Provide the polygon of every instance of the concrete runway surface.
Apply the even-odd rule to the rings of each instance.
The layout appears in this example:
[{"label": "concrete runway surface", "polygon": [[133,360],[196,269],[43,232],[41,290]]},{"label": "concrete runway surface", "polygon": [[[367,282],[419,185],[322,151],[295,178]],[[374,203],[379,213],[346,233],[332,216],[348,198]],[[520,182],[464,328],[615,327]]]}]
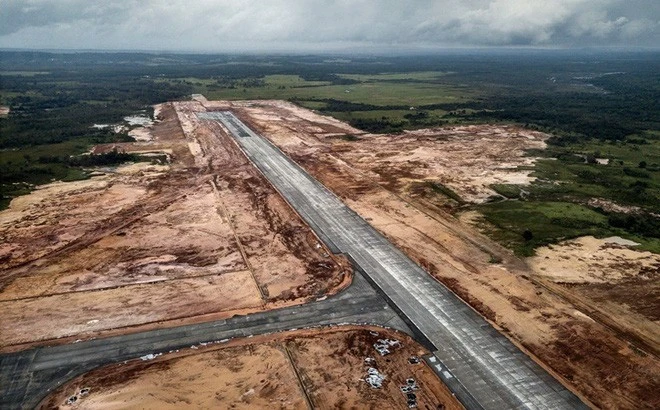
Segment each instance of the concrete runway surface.
[{"label": "concrete runway surface", "polygon": [[433,345],[433,356],[428,361],[467,408],[505,409],[519,408],[556,409],[587,408],[578,398],[450,291],[412,261],[332,193],[307,173],[265,138],[255,133],[229,111],[200,113],[198,117],[219,122],[229,131],[246,155],[333,251],[346,254],[355,262],[377,288],[381,290],[407,321]]}]

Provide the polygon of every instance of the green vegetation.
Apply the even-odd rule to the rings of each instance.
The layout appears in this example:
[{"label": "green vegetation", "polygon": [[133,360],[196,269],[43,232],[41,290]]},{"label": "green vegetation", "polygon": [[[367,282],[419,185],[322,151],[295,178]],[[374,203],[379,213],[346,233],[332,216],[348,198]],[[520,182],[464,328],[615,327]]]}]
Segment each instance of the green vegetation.
[{"label": "green vegetation", "polygon": [[660,239],[658,235],[660,224],[657,218],[646,215],[635,215],[615,213],[608,214],[596,211],[584,206],[568,202],[509,201],[503,201],[475,207],[484,214],[489,224],[485,229],[495,240],[512,249],[520,256],[532,256],[535,248],[580,236],[591,235],[598,237],[622,236],[640,243],[640,249],[660,253]]},{"label": "green vegetation", "polygon": [[150,158],[113,151],[105,154],[91,155],[82,155],[92,142],[85,139],[74,139],[61,143],[40,145],[0,151],[0,210],[8,205],[12,198],[29,193],[34,186],[44,184],[56,180],[71,181],[88,178],[88,173],[84,171],[82,167],[108,166],[130,161],[134,162],[151,160]]},{"label": "green vegetation", "polygon": [[504,197],[510,199],[519,199],[523,193],[523,188],[517,185],[507,184],[495,184],[490,186],[495,192]]},{"label": "green vegetation", "polygon": [[[540,161],[535,170],[535,175],[543,181],[563,181],[560,185],[550,182],[538,182],[533,184],[530,196],[534,198],[542,198],[551,195],[560,195],[569,199],[585,201],[592,197],[606,198],[619,204],[642,207],[657,211],[660,200],[660,171],[657,164],[660,164],[660,139],[643,138],[644,143],[640,145],[638,136],[631,136],[619,141],[588,140],[562,147],[551,146],[543,155],[551,155],[556,159]],[[638,167],[640,163],[650,164],[643,168]],[[607,163],[597,163],[598,159]],[[637,143],[630,143],[631,139]]]},{"label": "green vegetation", "polygon": [[[476,207],[486,214],[486,220],[498,228],[492,232],[493,237],[501,243],[513,249],[519,254],[526,256],[532,254],[535,247],[552,243],[562,239],[585,235],[601,236],[608,233],[608,225],[606,216],[580,205],[564,202],[503,201]],[[526,241],[525,231],[532,233]],[[523,225],[518,221],[524,221]]]},{"label": "green vegetation", "polygon": [[430,182],[430,181],[426,184],[435,192],[445,196],[453,200],[459,204],[463,204],[466,202],[452,190],[444,185],[436,182]]},{"label": "green vegetation", "polygon": [[[493,189],[505,198],[517,200],[486,204],[479,207],[496,229],[490,234],[523,255],[529,255],[535,247],[554,242],[560,239],[589,234],[600,236],[620,235],[642,243],[642,248],[660,252],[660,218],[649,215],[660,212],[660,140],[654,133],[642,132],[616,141],[592,139],[584,139],[577,143],[550,146],[547,150],[532,153],[549,157],[538,162],[532,174],[538,178],[533,184],[522,187],[514,185],[493,185]],[[567,216],[558,219],[543,217],[532,211],[545,209],[548,201],[584,208],[586,204],[595,213],[592,218],[575,218],[568,213],[575,208],[567,208]],[[599,202],[592,202],[595,197],[607,204],[628,207],[632,212],[627,214],[604,209]],[[530,241],[523,241],[521,235],[526,230],[530,230],[535,238]]]},{"label": "green vegetation", "polygon": [[51,162],[43,159],[52,156],[67,156],[71,153],[83,153],[90,141],[78,139],[56,144],[49,144],[10,149],[6,149],[0,152],[0,209],[5,208],[13,197],[29,193],[33,186],[46,183],[55,180],[67,181],[86,178],[86,173],[78,168],[72,167],[63,161]]},{"label": "green vegetation", "polygon": [[[149,113],[150,105],[169,99],[182,97],[190,90],[186,87],[159,84],[143,75],[135,75],[132,69],[111,69],[88,62],[74,68],[65,63],[63,67],[54,66],[47,69],[33,69],[31,65],[48,64],[42,60],[52,55],[48,54],[33,53],[2,53],[0,60],[0,105],[8,105],[11,109],[9,115],[0,118],[0,209],[5,208],[13,197],[28,193],[34,186],[57,180],[67,181],[86,178],[88,173],[82,168],[136,160],[135,156],[113,153],[103,156],[79,156],[95,144],[113,142],[132,141],[125,132],[115,132],[112,127],[98,128],[93,124],[121,124],[124,117],[139,112]],[[28,63],[22,61],[28,57],[33,59]]]},{"label": "green vegetation", "polygon": [[361,82],[372,82],[395,81],[406,82],[404,83],[419,81],[431,81],[436,80],[440,77],[451,73],[435,71],[428,71],[426,72],[405,72],[383,73],[367,75],[351,74],[346,74],[340,75],[340,77]]},{"label": "green vegetation", "polygon": [[361,139],[357,136],[350,134],[346,134],[344,135],[339,136],[339,138],[344,140],[347,141],[357,141]]},{"label": "green vegetation", "polygon": [[407,82],[377,81],[368,81],[362,82],[351,80],[349,84],[339,84],[315,81],[306,81],[295,75],[271,75],[249,83],[235,81],[227,87],[222,88],[213,86],[198,80],[189,81],[188,84],[197,87],[196,91],[203,93],[210,99],[264,99],[283,98],[292,99],[303,102],[309,101],[313,102],[331,99],[355,103],[368,104],[380,106],[394,106],[407,108],[414,105],[422,105],[442,103],[453,103],[459,101],[466,101],[471,92],[461,87],[413,81]]}]

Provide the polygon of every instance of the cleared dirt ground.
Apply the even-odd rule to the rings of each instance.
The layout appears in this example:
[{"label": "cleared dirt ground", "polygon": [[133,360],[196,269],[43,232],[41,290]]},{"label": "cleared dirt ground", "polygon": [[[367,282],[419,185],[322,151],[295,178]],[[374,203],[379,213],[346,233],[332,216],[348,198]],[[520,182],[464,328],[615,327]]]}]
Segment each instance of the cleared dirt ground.
[{"label": "cleared dirt ground", "polygon": [[[530,159],[522,156],[524,149],[542,147],[545,135],[510,127],[484,125],[407,133],[403,136],[378,136],[365,134],[337,121],[280,101],[259,101],[255,102],[204,102],[207,109],[224,109],[231,106],[242,120],[269,138],[308,171],[345,200],[347,204],[387,236],[417,262],[461,297],[595,405],[606,408],[657,408],[660,404],[660,364],[657,353],[638,343],[641,339],[616,328],[598,317],[591,317],[591,310],[544,285],[524,262],[444,211],[444,205],[430,189],[414,189],[421,183],[437,181],[457,192],[463,200],[480,201],[492,194],[487,185],[497,181],[524,181],[529,177],[513,168],[529,164]],[[634,327],[633,331],[654,338],[644,327]],[[358,141],[346,141],[346,134],[358,136]],[[643,292],[626,297],[646,297]],[[657,323],[651,323],[653,329],[657,330]]]},{"label": "cleared dirt ground", "polygon": [[[154,409],[183,408],[251,408],[305,409],[310,407],[325,409],[351,408],[360,409],[408,408],[405,394],[400,390],[408,378],[414,378],[419,389],[414,392],[420,409],[462,409],[457,401],[422,360],[417,364],[408,363],[409,358],[427,353],[424,349],[405,335],[378,328],[362,329],[343,327],[331,329],[299,331],[232,341],[225,344],[208,346],[196,350],[188,349],[163,355],[152,360],[135,360],[98,369],[79,377],[56,391],[42,403],[41,408],[80,409],[103,408],[108,409],[131,408]],[[401,342],[388,356],[380,356],[372,345],[382,338],[397,340]],[[376,368],[385,378],[381,388],[372,388],[364,380],[370,367]],[[74,404],[67,404],[67,400],[74,395],[78,396]]]},{"label": "cleared dirt ground", "polygon": [[98,153],[114,149],[130,152],[166,153],[170,158],[170,165],[153,165],[148,162],[103,169],[89,180],[46,185],[33,193],[16,199],[7,210],[0,212],[0,308],[4,314],[0,326],[0,348],[67,337],[89,337],[97,332],[148,324],[161,325],[165,321],[215,313],[219,317],[305,301],[337,290],[349,281],[348,265],[344,260],[330,255],[310,230],[249,163],[231,141],[218,141],[212,132],[186,117],[191,111],[178,115],[176,104],[158,106],[159,122],[140,133],[151,136],[138,142],[98,146],[93,150]]},{"label": "cleared dirt ground", "polygon": [[529,264],[541,282],[553,290],[583,308],[591,317],[606,321],[632,338],[638,338],[638,342],[655,352],[660,351],[660,285],[657,278],[660,273],[660,255],[637,250],[627,241],[617,237],[600,239],[588,236],[574,239],[539,249],[536,256],[529,259]]}]

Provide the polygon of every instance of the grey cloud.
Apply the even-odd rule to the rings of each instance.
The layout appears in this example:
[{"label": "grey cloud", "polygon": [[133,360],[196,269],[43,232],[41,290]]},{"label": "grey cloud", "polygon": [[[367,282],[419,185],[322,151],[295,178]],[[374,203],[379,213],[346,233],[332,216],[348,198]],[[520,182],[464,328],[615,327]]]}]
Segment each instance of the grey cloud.
[{"label": "grey cloud", "polygon": [[119,23],[125,18],[126,14],[131,12],[131,9],[139,5],[139,1],[96,2],[92,1],[78,0],[2,0],[0,4],[2,12],[0,16],[0,35],[5,35],[29,28],[50,26],[60,24],[69,24],[84,21],[93,21],[102,25]]},{"label": "grey cloud", "polygon": [[386,46],[503,46],[518,45],[541,46],[607,45],[657,46],[660,42],[660,2],[649,0],[422,0],[404,2],[397,0],[195,0],[116,0],[112,1],[72,0],[0,0],[0,47],[57,48],[162,49],[220,51],[233,49],[270,50],[302,49],[309,50],[322,49],[339,45]]}]

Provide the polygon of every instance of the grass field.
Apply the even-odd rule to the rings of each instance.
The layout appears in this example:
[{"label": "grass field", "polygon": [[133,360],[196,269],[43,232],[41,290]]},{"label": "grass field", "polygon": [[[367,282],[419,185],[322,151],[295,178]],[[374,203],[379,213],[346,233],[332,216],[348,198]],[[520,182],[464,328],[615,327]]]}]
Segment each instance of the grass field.
[{"label": "grass field", "polygon": [[[610,226],[607,216],[582,205],[566,202],[548,202],[505,201],[475,207],[484,214],[490,225],[486,227],[486,232],[498,242],[514,250],[516,254],[523,256],[532,256],[536,247],[550,244],[580,236],[591,235],[598,237],[622,236],[637,242],[641,244],[639,248],[660,254],[660,239],[636,235],[625,230]],[[529,232],[526,237],[525,231]]]},{"label": "grass field", "polygon": [[26,147],[19,149],[8,149],[0,151],[0,209],[4,209],[9,203],[13,197],[29,193],[35,185],[44,184],[55,180],[70,181],[88,178],[88,173],[78,168],[69,166],[64,162],[53,162],[52,157],[65,157],[85,152],[90,145],[90,141],[85,139],[68,140],[59,144],[49,144]]},{"label": "grass field", "polygon": [[[334,84],[329,81],[309,81],[297,75],[267,75],[257,79],[241,79],[235,80],[186,77],[173,79],[159,79],[158,81],[191,86],[195,93],[200,93],[213,100],[218,99],[238,100],[247,99],[275,99],[292,100],[306,108],[323,111],[324,113],[357,126],[365,126],[364,121],[370,121],[374,131],[384,132],[446,124],[475,122],[466,118],[476,110],[463,109],[461,113],[436,108],[419,110],[425,116],[423,120],[412,120],[405,117],[411,115],[411,107],[430,106],[446,104],[466,104],[480,97],[480,93],[475,88],[437,81],[448,73],[442,72],[413,72],[411,73],[390,73],[369,75],[349,74],[338,75],[339,78],[350,80],[347,84]],[[327,105],[329,100],[365,105],[365,107],[344,108],[337,110]]]},{"label": "grass field", "polygon": [[621,141],[607,142],[595,140],[583,141],[564,148],[551,147],[544,155],[553,155],[556,159],[539,161],[533,174],[543,181],[561,181],[561,185],[554,184],[549,187],[542,183],[532,185],[532,193],[540,197],[548,194],[543,191],[551,191],[553,195],[559,194],[576,198],[602,197],[610,199],[620,204],[646,207],[656,212],[660,210],[660,139],[649,133],[642,136],[631,136]]},{"label": "grass field", "polygon": [[436,83],[432,81],[443,73],[381,74],[377,75],[342,75],[341,77],[360,82],[353,84],[339,85],[324,81],[307,81],[296,75],[266,75],[258,82],[235,81],[228,87],[221,88],[216,80],[199,78],[163,79],[158,80],[172,82],[183,81],[193,86],[195,92],[204,94],[208,99],[294,99],[306,102],[326,99],[330,99],[381,106],[414,106],[471,101],[478,93],[466,87]]},{"label": "grass field", "polygon": [[[346,122],[352,123],[358,120],[385,120],[396,123],[401,123],[407,125],[403,128],[415,128],[406,117],[406,116],[419,111],[403,110],[371,110],[367,111],[324,111],[324,113]],[[428,116],[423,123],[417,123],[421,126],[426,126],[441,125],[452,122],[447,116],[447,112],[443,110],[428,110],[430,111],[424,111]],[[304,107],[310,108],[305,101]]]},{"label": "grass field", "polygon": [[343,74],[339,77],[364,82],[400,81],[410,82],[431,81],[437,80],[439,78],[448,74],[447,72],[431,71],[425,72],[390,73],[372,74],[365,75],[363,74]]},{"label": "grass field", "polygon": [[[505,201],[476,207],[486,215],[486,219],[496,228],[489,232],[494,239],[521,255],[528,256],[532,254],[535,247],[544,245],[564,239],[585,235],[601,236],[608,233],[607,217],[583,206],[565,202],[542,202]],[[531,232],[529,236],[525,238],[525,231]]]},{"label": "grass field", "polygon": [[[493,189],[501,195],[512,200],[481,205],[478,209],[492,225],[489,230],[492,236],[513,249],[520,255],[531,255],[535,247],[556,242],[564,238],[586,235],[604,236],[613,235],[623,236],[642,244],[641,248],[660,253],[660,231],[658,227],[658,218],[641,216],[660,212],[660,140],[654,132],[630,137],[623,141],[609,142],[594,140],[580,142],[567,147],[551,147],[545,152],[534,153],[553,157],[538,161],[532,171],[538,180],[528,186],[506,185],[493,185]],[[633,210],[633,216],[605,210],[597,206],[584,206],[593,199],[600,200]],[[525,241],[522,235],[526,229],[532,232],[533,239]],[[608,163],[597,163],[598,158]]]}]

